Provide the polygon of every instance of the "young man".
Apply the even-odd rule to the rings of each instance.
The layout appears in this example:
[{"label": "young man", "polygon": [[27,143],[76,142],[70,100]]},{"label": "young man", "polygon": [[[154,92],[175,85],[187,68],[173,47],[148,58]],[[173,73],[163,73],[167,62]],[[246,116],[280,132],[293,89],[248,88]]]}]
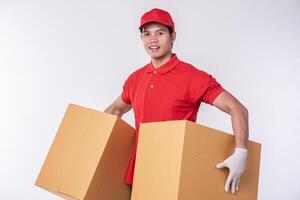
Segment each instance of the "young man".
[{"label": "young man", "polygon": [[[141,123],[157,121],[178,120],[186,119],[195,122],[201,101],[214,106],[231,115],[232,125],[235,138],[236,147],[234,153],[221,163],[217,164],[217,168],[221,168],[225,167],[229,168],[230,172],[225,185],[225,190],[228,191],[230,187],[233,194],[238,190],[239,178],[246,168],[248,132],[248,113],[246,108],[234,97],[228,92],[209,74],[200,70],[193,66],[178,59],[176,55],[172,51],[173,44],[176,38],[176,35],[174,23],[169,13],[163,10],[155,8],[146,13],[142,16],[140,26],[141,40],[147,53],[151,59],[150,63],[132,73],[125,82],[123,86],[123,92],[105,111],[105,112],[121,116],[132,108],[135,116],[136,134],[136,146],[138,141],[139,125]],[[125,178],[127,184],[132,185],[134,172],[136,149],[137,145],[133,151]]]}]

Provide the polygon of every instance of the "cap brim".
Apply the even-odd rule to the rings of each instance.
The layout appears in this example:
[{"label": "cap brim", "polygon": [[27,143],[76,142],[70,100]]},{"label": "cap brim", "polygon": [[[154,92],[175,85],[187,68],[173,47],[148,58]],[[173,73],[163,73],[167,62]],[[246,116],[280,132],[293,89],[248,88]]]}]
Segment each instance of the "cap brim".
[{"label": "cap brim", "polygon": [[140,25],[139,29],[140,29],[145,25],[148,23],[152,23],[151,22],[155,23],[159,23],[169,27],[173,29],[172,26],[171,26],[167,23],[156,20],[147,20],[149,21],[145,21],[142,25]]}]

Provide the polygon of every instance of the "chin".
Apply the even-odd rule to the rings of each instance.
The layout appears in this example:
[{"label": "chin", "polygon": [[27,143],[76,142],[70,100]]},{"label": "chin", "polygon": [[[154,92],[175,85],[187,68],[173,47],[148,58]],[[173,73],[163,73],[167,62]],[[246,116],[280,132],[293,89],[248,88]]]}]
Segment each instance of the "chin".
[{"label": "chin", "polygon": [[152,58],[153,58],[157,59],[162,57],[162,55],[159,55],[153,54],[149,56]]},{"label": "chin", "polygon": [[152,58],[158,59],[164,57],[166,54],[160,52],[158,53],[154,53],[148,52],[148,55]]}]

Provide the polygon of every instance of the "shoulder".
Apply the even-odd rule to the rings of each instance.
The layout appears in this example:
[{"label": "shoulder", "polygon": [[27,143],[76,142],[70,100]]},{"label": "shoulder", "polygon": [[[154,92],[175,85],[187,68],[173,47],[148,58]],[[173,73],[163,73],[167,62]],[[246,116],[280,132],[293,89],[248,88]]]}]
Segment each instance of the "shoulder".
[{"label": "shoulder", "polygon": [[207,78],[211,75],[210,74],[189,63],[182,61],[181,61],[179,65],[180,70],[182,70],[182,72],[187,74],[190,78],[196,77],[200,78],[204,79],[202,78]]},{"label": "shoulder", "polygon": [[139,83],[139,79],[140,81],[141,79],[146,72],[146,70],[149,64],[146,65],[141,67],[137,69],[130,73],[126,80],[125,79],[125,84],[133,86]]},{"label": "shoulder", "polygon": [[139,77],[145,73],[147,68],[149,64],[146,65],[137,69],[131,73],[128,77],[128,79],[134,79]]}]

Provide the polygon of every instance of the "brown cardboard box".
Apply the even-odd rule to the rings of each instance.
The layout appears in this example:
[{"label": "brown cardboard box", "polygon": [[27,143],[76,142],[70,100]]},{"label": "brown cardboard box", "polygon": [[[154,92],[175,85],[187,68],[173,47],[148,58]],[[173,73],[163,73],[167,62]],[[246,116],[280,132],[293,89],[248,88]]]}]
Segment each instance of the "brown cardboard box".
[{"label": "brown cardboard box", "polygon": [[72,104],[70,104],[65,114],[37,180],[36,185],[66,199],[89,200],[130,200],[130,189],[123,181],[127,166],[129,162],[130,154],[134,145],[135,131],[132,127],[116,116],[97,111]]},{"label": "brown cardboard box", "polygon": [[258,183],[261,145],[251,141],[248,147],[248,153],[247,168],[240,181],[238,194],[226,193],[224,187],[228,172],[227,168],[220,170],[215,167],[217,163],[221,162],[233,153],[234,149],[234,136],[220,131],[216,130],[185,120],[178,121],[156,122],[141,124],[140,129],[133,187],[131,200],[232,200],[253,200],[257,199]]}]

